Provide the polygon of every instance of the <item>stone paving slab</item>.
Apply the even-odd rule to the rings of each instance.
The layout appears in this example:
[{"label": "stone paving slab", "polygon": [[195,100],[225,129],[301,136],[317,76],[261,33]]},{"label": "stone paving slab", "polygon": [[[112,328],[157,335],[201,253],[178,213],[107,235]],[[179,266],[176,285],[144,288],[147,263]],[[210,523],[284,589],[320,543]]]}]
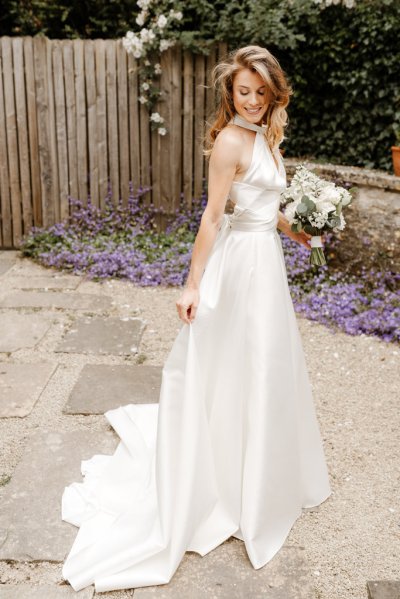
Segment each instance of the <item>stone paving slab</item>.
[{"label": "stone paving slab", "polygon": [[5,259],[6,260],[11,260],[15,262],[19,259],[20,254],[20,250],[1,250],[0,253],[0,261]]},{"label": "stone paving slab", "polygon": [[23,364],[19,363],[0,363],[0,417],[23,417],[29,414],[56,368],[58,365],[47,363],[27,363]]},{"label": "stone paving slab", "polygon": [[0,260],[0,276],[4,274],[10,270],[14,264],[14,262],[9,260],[3,259],[4,260]]},{"label": "stone paving slab", "polygon": [[[9,277],[7,282],[15,289],[68,289],[75,290],[81,282],[80,277],[68,276],[52,276],[54,277],[46,276],[18,276]],[[2,264],[0,261],[0,271]]]},{"label": "stone paving slab", "polygon": [[155,403],[159,401],[162,368],[158,366],[144,365],[85,365],[80,374],[77,382],[74,387],[64,408],[62,413],[71,414],[103,414],[107,411],[129,403]]},{"label": "stone paving slab", "polygon": [[[12,274],[20,276],[43,276],[48,277],[61,276],[62,272],[58,269],[51,267],[46,267],[39,264],[25,257],[21,257],[20,254],[15,263]],[[65,274],[68,276],[68,273]]]},{"label": "stone paving slab", "polygon": [[39,314],[21,314],[13,312],[0,313],[0,352],[11,352],[25,348],[31,348],[37,345],[51,326],[52,319],[51,315]]},{"label": "stone paving slab", "polygon": [[94,592],[94,588],[93,586],[78,592],[74,591],[71,586],[60,586],[44,585],[36,586],[24,584],[19,585],[0,585],[0,599],[72,599],[76,597],[76,599],[92,599]]},{"label": "stone paving slab", "polygon": [[36,431],[27,439],[25,451],[12,476],[11,480],[2,491],[0,518],[0,560],[31,561],[64,561],[77,534],[78,528],[67,522],[61,521],[61,501],[64,488],[71,483],[82,481],[81,460],[89,459],[95,454],[113,454],[120,439],[114,431],[91,431],[86,429],[69,432],[58,432],[54,430],[45,429],[41,431]]},{"label": "stone paving slab", "polygon": [[59,308],[77,310],[84,310],[91,311],[108,309],[111,304],[111,298],[107,296],[98,296],[89,294],[37,291],[21,291],[10,292],[0,303],[0,307],[27,308]]},{"label": "stone paving slab", "polygon": [[255,570],[248,559],[243,541],[231,538],[204,556],[191,552],[187,552],[170,582],[166,585],[137,588],[134,592],[135,599],[146,599],[153,597],[160,599],[263,599],[310,599],[315,595],[302,548],[290,546],[282,548],[271,561],[262,568]]},{"label": "stone paving slab", "polygon": [[77,318],[72,329],[68,331],[63,339],[57,347],[56,352],[75,353],[101,354],[112,355],[132,355],[138,351],[139,343],[145,327],[144,320],[137,318],[100,318],[95,317],[91,318]]},{"label": "stone paving slab", "polygon": [[395,580],[393,581],[367,581],[368,599],[400,599],[400,580]]}]

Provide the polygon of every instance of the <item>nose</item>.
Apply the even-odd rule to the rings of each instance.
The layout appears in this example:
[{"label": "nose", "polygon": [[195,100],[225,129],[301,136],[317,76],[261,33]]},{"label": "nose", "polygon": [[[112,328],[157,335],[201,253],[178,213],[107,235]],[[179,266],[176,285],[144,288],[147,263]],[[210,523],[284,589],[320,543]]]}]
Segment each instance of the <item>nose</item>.
[{"label": "nose", "polygon": [[256,92],[255,92],[251,94],[249,100],[249,104],[252,106],[257,106],[259,102],[257,97]]}]

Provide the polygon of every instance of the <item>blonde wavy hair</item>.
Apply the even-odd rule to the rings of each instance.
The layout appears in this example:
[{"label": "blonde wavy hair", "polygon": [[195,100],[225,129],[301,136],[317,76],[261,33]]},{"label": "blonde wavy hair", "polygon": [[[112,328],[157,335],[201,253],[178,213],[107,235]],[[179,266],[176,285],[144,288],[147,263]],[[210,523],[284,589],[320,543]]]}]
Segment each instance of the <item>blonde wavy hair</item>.
[{"label": "blonde wavy hair", "polygon": [[204,155],[210,156],[216,138],[220,131],[229,123],[236,113],[233,101],[233,82],[236,74],[241,70],[247,68],[259,74],[263,80],[269,92],[269,103],[268,108],[262,119],[262,123],[267,125],[265,135],[271,150],[275,150],[285,138],[284,130],[288,122],[288,116],[286,110],[290,96],[293,92],[277,59],[265,48],[255,45],[250,45],[228,53],[227,59],[222,61],[215,66],[212,72],[212,84],[216,91],[217,103],[213,121],[206,133]]}]

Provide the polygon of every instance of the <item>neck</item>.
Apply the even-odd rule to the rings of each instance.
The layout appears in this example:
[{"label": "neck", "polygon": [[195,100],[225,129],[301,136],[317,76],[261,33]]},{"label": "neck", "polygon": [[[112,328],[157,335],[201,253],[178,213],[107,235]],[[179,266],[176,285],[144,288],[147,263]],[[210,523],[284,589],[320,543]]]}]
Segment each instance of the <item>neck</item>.
[{"label": "neck", "polygon": [[233,123],[237,125],[260,133],[265,134],[266,126],[261,126],[250,122],[245,119],[237,113],[236,113],[233,119]]}]

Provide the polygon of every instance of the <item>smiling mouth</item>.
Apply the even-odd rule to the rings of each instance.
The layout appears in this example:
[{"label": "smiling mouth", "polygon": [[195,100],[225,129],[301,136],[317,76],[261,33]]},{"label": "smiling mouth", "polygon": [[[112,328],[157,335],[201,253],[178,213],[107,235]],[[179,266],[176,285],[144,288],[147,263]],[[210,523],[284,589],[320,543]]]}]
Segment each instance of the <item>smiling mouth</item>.
[{"label": "smiling mouth", "polygon": [[260,107],[256,109],[245,108],[246,111],[250,114],[257,114],[261,111],[261,107]]}]

